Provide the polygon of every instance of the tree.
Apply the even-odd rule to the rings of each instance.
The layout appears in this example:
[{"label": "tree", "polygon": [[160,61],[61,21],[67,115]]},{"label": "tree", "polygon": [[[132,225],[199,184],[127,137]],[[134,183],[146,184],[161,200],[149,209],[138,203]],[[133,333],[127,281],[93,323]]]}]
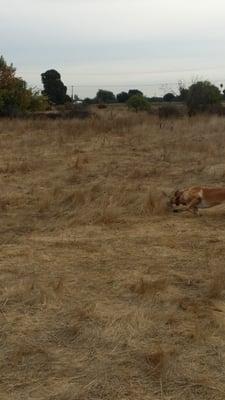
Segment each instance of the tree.
[{"label": "tree", "polygon": [[168,93],[163,96],[163,101],[167,102],[171,102],[176,100],[176,96],[172,93]]},{"label": "tree", "polygon": [[188,89],[187,89],[182,81],[181,80],[178,84],[179,88],[179,94],[177,98],[179,100],[177,101],[186,102],[188,95]]},{"label": "tree", "polygon": [[122,92],[118,94],[117,95],[117,102],[122,103],[128,102],[126,101],[130,98],[129,97],[128,93],[123,91],[124,92]]},{"label": "tree", "polygon": [[181,101],[185,102],[187,101],[188,93],[188,89],[184,88],[180,88],[180,93],[178,97],[178,100]]},{"label": "tree", "polygon": [[39,91],[34,91],[33,89],[32,94],[32,95],[30,99],[29,111],[45,111],[49,106],[47,97],[40,95]]},{"label": "tree", "polygon": [[51,102],[55,103],[57,105],[64,104],[71,101],[71,98],[66,94],[67,92],[67,88],[63,83],[61,80],[61,76],[56,70],[52,69],[50,70],[45,71],[47,72],[41,74],[42,84],[43,82],[44,89],[42,92],[42,94],[47,96]]},{"label": "tree", "polygon": [[133,96],[140,95],[138,96],[143,96],[143,94],[140,90],[136,89],[130,89],[128,92],[128,96],[129,98]]},{"label": "tree", "polygon": [[132,96],[128,99],[127,104],[129,108],[135,110],[136,112],[141,111],[148,110],[150,107],[149,100],[148,102],[147,98],[141,95],[136,95]]},{"label": "tree", "polygon": [[163,98],[162,97],[154,96],[147,99],[149,100],[147,101],[152,102],[157,102],[158,103],[163,101]]},{"label": "tree", "polygon": [[99,89],[96,95],[96,103],[114,103],[116,101],[115,96],[113,93],[113,92],[101,89]]},{"label": "tree", "polygon": [[9,66],[1,55],[0,60],[0,115],[9,116],[14,116],[18,115],[27,111],[38,110],[42,109],[46,107],[46,101],[44,97],[40,96],[38,92],[33,92],[33,90],[28,88],[26,82],[21,78],[15,76],[16,70],[11,63]]},{"label": "tree", "polygon": [[77,102],[81,101],[78,95],[75,94],[72,99],[73,103],[77,103]]},{"label": "tree", "polygon": [[0,59],[0,84],[1,90],[5,89],[6,88],[11,84],[13,79],[15,78],[15,74],[16,70],[13,66],[13,64],[7,65],[7,64],[3,56],[1,54]]},{"label": "tree", "polygon": [[23,111],[26,101],[25,82],[20,78],[15,77],[16,70],[11,63],[9,66],[1,55],[0,60],[0,97],[1,99],[0,104],[0,108],[1,114],[5,115],[9,115],[16,114],[21,107]]},{"label": "tree", "polygon": [[188,110],[190,114],[194,114],[198,112],[204,112],[208,110],[213,106],[220,104],[222,100],[222,96],[219,89],[208,81],[200,81],[193,84],[189,87],[188,93],[186,101],[188,108]]},{"label": "tree", "polygon": [[94,100],[90,98],[86,97],[83,101],[84,106],[85,105],[89,105],[94,104]]}]

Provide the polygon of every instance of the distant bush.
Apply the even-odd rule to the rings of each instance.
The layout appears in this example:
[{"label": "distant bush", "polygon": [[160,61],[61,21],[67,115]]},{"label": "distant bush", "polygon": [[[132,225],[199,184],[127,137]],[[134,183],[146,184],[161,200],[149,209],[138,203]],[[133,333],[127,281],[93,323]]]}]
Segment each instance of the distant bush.
[{"label": "distant bush", "polygon": [[193,115],[194,114],[203,112],[207,112],[213,107],[220,104],[222,100],[222,96],[219,89],[208,81],[200,81],[193,84],[189,87],[187,96],[186,101],[188,109],[189,115]]},{"label": "distant bush", "polygon": [[94,100],[90,98],[88,98],[88,97],[84,99],[83,102],[84,105],[89,105],[94,104]]},{"label": "distant bush", "polygon": [[126,103],[129,99],[130,98],[134,96],[143,96],[143,94],[140,90],[136,89],[131,89],[127,92],[124,92],[124,91],[118,94],[116,98],[117,100],[117,102],[122,103]]},{"label": "distant bush", "polygon": [[163,105],[165,106],[160,106],[158,109],[158,115],[160,119],[178,118],[182,116],[183,114],[179,107],[175,105]]},{"label": "distant bush", "polygon": [[136,89],[130,89],[128,92],[128,98],[135,96],[139,96],[137,95],[142,96],[143,96],[143,94],[140,90]]},{"label": "distant bush", "polygon": [[32,113],[28,115],[32,118],[51,119],[71,119],[75,118],[84,119],[89,117],[94,114],[89,111],[87,107],[82,104],[78,104],[68,103],[66,104],[57,106],[57,109],[42,112],[38,112]]},{"label": "distant bush", "polygon": [[186,88],[182,82],[180,82],[179,85],[179,95],[177,96],[177,100],[182,102],[186,102],[188,95],[188,89]]},{"label": "distant bush", "polygon": [[156,103],[163,102],[163,98],[162,97],[152,96],[154,97],[149,97],[147,98],[149,102]]},{"label": "distant bush", "polygon": [[163,101],[166,102],[171,102],[176,100],[176,96],[172,93],[168,93],[163,96]]},{"label": "distant bush", "polygon": [[129,108],[135,110],[136,112],[141,111],[147,110],[146,111],[150,109],[150,105],[148,100],[144,96],[140,95],[134,95],[128,99],[127,104]]},{"label": "distant bush", "polygon": [[105,103],[114,103],[116,101],[115,94],[114,96],[113,92],[101,89],[99,89],[96,95],[95,102],[96,103],[104,104]]},{"label": "distant bush", "polygon": [[107,105],[105,104],[99,104],[96,106],[100,109],[106,109],[107,107]]},{"label": "distant bush", "polygon": [[38,91],[33,91],[30,100],[29,111],[45,111],[49,106],[48,101],[46,97],[42,95],[40,95]]},{"label": "distant bush", "polygon": [[70,110],[69,110],[62,116],[64,117],[65,115],[65,118],[74,118],[85,119],[91,116],[92,114],[86,107],[82,107],[82,105],[74,105],[74,107]]},{"label": "distant bush", "polygon": [[117,102],[122,103],[126,103],[129,98],[129,97],[128,93],[123,91],[123,92],[120,93],[116,95]]},{"label": "distant bush", "polygon": [[209,106],[208,105],[207,113],[214,115],[223,116],[225,116],[225,106],[224,108],[223,104],[219,103],[220,104],[216,104]]},{"label": "distant bush", "polygon": [[28,88],[26,82],[21,78],[15,76],[16,70],[11,63],[9,66],[1,55],[0,60],[0,116],[15,116],[24,115],[24,113],[28,111],[43,110],[47,109],[47,101],[45,97],[40,95],[38,91],[33,91],[32,89]]}]

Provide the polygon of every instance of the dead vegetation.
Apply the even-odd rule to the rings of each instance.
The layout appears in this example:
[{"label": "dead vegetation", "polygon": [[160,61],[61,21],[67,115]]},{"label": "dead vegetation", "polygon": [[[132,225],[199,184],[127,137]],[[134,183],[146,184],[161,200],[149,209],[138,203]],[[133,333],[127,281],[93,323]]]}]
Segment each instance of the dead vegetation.
[{"label": "dead vegetation", "polygon": [[223,206],[203,211],[200,219],[188,214],[172,214],[168,208],[165,194],[180,187],[198,184],[225,185],[224,138],[225,120],[217,117],[182,118],[161,122],[156,117],[143,113],[129,113],[123,110],[111,110],[109,106],[91,118],[83,120],[52,121],[38,120],[0,120],[0,180],[1,184],[0,205],[1,214],[0,239],[0,322],[0,370],[1,374],[0,399],[71,400],[139,400],[197,400],[225,400],[225,334],[225,301],[224,258],[225,210]]}]

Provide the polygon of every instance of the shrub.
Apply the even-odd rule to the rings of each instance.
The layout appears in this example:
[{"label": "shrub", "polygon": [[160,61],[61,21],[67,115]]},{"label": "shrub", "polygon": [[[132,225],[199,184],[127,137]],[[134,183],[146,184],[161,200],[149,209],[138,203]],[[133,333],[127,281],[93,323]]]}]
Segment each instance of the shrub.
[{"label": "shrub", "polygon": [[143,96],[143,94],[140,90],[136,89],[130,89],[128,92],[128,96],[129,98],[135,96],[140,95],[138,96]]},{"label": "shrub", "polygon": [[117,95],[117,102],[122,103],[126,103],[129,98],[129,96],[127,92],[122,92],[118,94]]},{"label": "shrub", "polygon": [[113,92],[105,90],[99,89],[96,95],[96,103],[114,103],[116,101],[115,96],[113,93]]},{"label": "shrub", "polygon": [[209,114],[221,116],[225,116],[225,106],[224,108],[223,104],[219,103],[220,104],[216,104],[209,106],[207,111]]},{"label": "shrub", "polygon": [[136,89],[131,89],[127,92],[129,93],[122,91],[124,92],[119,93],[117,96],[117,101],[120,103],[126,103],[129,99],[130,98],[134,96],[143,96],[143,94],[140,90]]},{"label": "shrub", "polygon": [[89,105],[94,104],[94,100],[90,98],[88,98],[88,97],[84,99],[83,102],[84,105]]},{"label": "shrub", "polygon": [[105,104],[98,104],[97,108],[98,106],[98,109],[106,109],[107,107],[107,105]]},{"label": "shrub", "polygon": [[177,96],[177,100],[182,102],[186,102],[188,95],[188,90],[181,81],[180,83],[179,81],[179,95]]},{"label": "shrub", "polygon": [[179,106],[173,105],[167,105],[159,107],[158,112],[159,118],[163,119],[174,118],[178,118],[182,116],[182,112],[181,111],[178,107]]},{"label": "shrub", "polygon": [[176,100],[176,96],[172,93],[168,93],[163,96],[163,101],[167,102],[171,102]]},{"label": "shrub", "polygon": [[8,65],[2,56],[0,58],[0,115],[5,116],[15,116],[20,115],[27,111],[42,110],[46,108],[47,104],[46,99],[37,92],[33,92],[32,89],[27,88],[26,82],[21,78],[15,76],[16,69],[12,65]]},{"label": "shrub", "polygon": [[163,102],[163,98],[162,97],[154,96],[149,98],[148,99],[149,102],[156,103]]},{"label": "shrub", "polygon": [[199,81],[199,82],[192,84],[189,89],[188,92],[186,101],[188,109],[189,115],[192,115],[200,112],[204,112],[208,111],[213,106],[220,104],[222,100],[222,96],[219,89],[208,81]]},{"label": "shrub", "polygon": [[48,107],[49,106],[47,97],[40,95],[38,91],[34,91],[36,92],[33,92],[31,97],[30,100],[29,111],[45,111]]},{"label": "shrub", "polygon": [[134,95],[128,99],[127,104],[129,108],[135,110],[136,112],[141,111],[147,110],[146,111],[150,109],[150,105],[148,100],[144,96],[140,95]]}]

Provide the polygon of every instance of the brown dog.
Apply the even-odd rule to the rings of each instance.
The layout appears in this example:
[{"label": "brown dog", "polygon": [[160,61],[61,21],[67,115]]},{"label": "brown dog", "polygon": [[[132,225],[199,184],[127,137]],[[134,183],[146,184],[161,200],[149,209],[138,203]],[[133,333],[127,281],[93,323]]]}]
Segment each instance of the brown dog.
[{"label": "brown dog", "polygon": [[[200,187],[192,187],[176,191],[170,200],[170,204],[175,212],[182,211],[190,211],[195,214],[199,214],[199,208],[209,208],[221,204],[225,201],[225,188],[210,188],[204,187],[198,186]],[[182,208],[176,208],[180,206],[185,206]]]}]

